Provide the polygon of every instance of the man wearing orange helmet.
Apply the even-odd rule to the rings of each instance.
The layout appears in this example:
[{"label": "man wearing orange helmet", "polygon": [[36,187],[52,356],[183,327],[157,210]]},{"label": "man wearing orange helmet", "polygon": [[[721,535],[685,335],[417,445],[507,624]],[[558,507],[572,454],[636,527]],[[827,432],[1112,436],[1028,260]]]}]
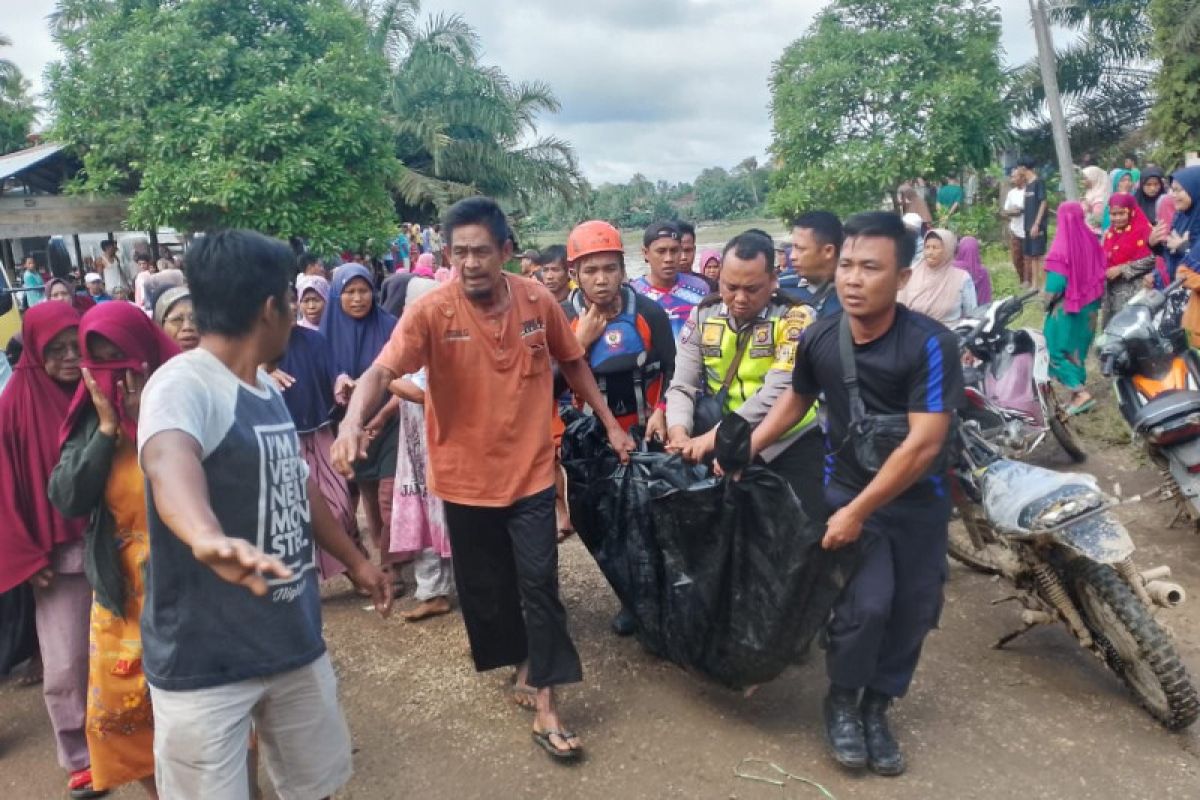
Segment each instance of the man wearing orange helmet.
[{"label": "man wearing orange helmet", "polygon": [[[633,291],[625,281],[624,249],[618,230],[608,223],[594,219],[577,226],[568,237],[567,258],[578,286],[562,305],[611,412],[625,430],[641,425],[647,438],[666,439],[666,411],[664,394],[674,372],[675,342],[668,314],[653,301]],[[634,633],[634,617],[623,608],[611,624],[616,634],[624,636]]]}]

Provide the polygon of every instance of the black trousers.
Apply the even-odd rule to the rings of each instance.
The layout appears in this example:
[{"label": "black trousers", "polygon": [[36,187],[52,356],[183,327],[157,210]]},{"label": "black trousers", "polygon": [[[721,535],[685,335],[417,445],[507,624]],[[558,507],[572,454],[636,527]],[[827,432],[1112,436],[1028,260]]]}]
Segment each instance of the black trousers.
[{"label": "black trousers", "polygon": [[[786,481],[797,496],[803,509],[812,520],[824,521],[829,514],[824,485],[824,469],[825,451],[823,435],[817,427],[800,437],[765,466]],[[760,456],[756,461],[763,463]]]},{"label": "black trousers", "polygon": [[[897,501],[886,506],[867,519],[860,542],[862,548],[858,567],[835,606],[828,632],[827,672],[833,685],[849,689],[869,688],[894,698],[904,696],[912,680],[926,635],[938,624],[943,600],[943,585],[947,576],[947,542],[950,502],[947,496],[920,503]],[[826,493],[832,510],[847,504],[852,497],[832,486]]]},{"label": "black trousers", "polygon": [[476,669],[482,671],[529,662],[528,684],[539,687],[578,682],[583,678],[580,660],[567,629],[566,611],[559,598],[558,559],[554,505],[555,491],[552,487],[503,508],[467,506],[449,502],[444,504],[460,605]]}]

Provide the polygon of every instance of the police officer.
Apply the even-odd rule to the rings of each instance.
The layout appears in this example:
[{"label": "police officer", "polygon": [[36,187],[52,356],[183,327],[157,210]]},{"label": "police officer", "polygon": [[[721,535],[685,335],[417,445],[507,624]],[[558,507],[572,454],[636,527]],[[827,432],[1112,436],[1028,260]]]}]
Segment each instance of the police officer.
[{"label": "police officer", "polygon": [[811,211],[803,214],[792,222],[791,260],[797,278],[790,288],[785,287],[781,278],[781,291],[794,299],[812,306],[819,318],[830,316],[841,310],[835,287],[835,274],[843,238],[843,227],[838,217],[827,211]]},{"label": "police officer", "polygon": [[[793,381],[752,435],[751,452],[761,452],[808,416],[818,394],[827,414],[831,469],[825,494],[832,510],[821,546],[830,551],[858,542],[860,563],[835,608],[828,632],[827,670],[832,685],[823,705],[827,738],[835,759],[846,768],[869,768],[881,775],[899,775],[906,769],[902,753],[888,726],[886,713],[893,698],[904,696],[911,683],[925,636],[938,622],[946,573],[947,531],[951,503],[944,477],[933,468],[943,450],[954,410],[964,403],[963,382],[956,339],[943,325],[896,302],[898,293],[908,280],[915,243],[898,215],[872,211],[849,218],[835,281],[844,312],[820,320],[803,333],[796,356]],[[855,388],[867,415],[901,415],[907,419],[908,436],[888,454],[862,438],[851,440],[852,396],[843,365],[854,360]],[[865,467],[856,450],[862,446],[875,470]]]},{"label": "police officer", "polygon": [[[773,241],[767,233],[753,228],[731,239],[723,253],[718,295],[708,297],[693,310],[683,328],[677,351],[674,378],[667,392],[668,449],[680,453],[688,460],[702,461],[715,450],[716,428],[706,431],[696,429],[696,409],[701,397],[724,398],[721,414],[736,413],[755,425],[763,420],[778,397],[788,388],[800,334],[816,318],[812,308],[781,295],[777,290]],[[794,423],[778,441],[761,451],[761,459],[789,483],[809,516],[824,519],[822,448],[815,408]]]}]

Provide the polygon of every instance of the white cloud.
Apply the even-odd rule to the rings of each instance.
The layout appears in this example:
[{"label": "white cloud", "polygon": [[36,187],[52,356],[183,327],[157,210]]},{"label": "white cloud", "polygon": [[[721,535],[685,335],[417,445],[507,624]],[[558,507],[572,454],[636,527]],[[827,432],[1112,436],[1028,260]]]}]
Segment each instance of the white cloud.
[{"label": "white cloud", "polygon": [[[480,33],[486,62],[499,65],[512,79],[550,83],[562,104],[561,114],[543,120],[540,133],[557,135],[573,142],[585,172],[592,182],[624,181],[637,171],[652,179],[691,180],[707,166],[731,166],[751,155],[762,157],[771,139],[768,79],[771,64],[791,41],[801,35],[823,3],[809,0],[528,0],[515,4],[482,0],[426,1],[423,13],[459,13]],[[6,6],[0,30],[15,42],[0,55],[14,61],[41,92],[44,67],[59,56],[45,23],[55,4],[52,0],[1,0]],[[1024,62],[1035,53],[1026,0],[998,0],[1003,16],[1003,45],[1008,63]]]}]

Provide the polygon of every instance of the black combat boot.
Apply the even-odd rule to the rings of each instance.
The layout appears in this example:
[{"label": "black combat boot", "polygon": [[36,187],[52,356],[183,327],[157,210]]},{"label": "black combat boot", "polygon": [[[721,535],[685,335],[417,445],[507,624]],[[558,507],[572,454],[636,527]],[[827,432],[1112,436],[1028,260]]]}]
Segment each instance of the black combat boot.
[{"label": "black combat boot", "polygon": [[897,776],[902,774],[906,768],[904,757],[898,744],[888,726],[887,713],[892,698],[868,688],[864,691],[861,705],[862,721],[865,732],[866,747],[869,754],[868,766],[870,770],[881,776]]},{"label": "black combat boot", "polygon": [[858,690],[843,688],[831,685],[830,690],[824,701],[824,719],[828,744],[835,759],[842,766],[851,769],[861,769],[867,765],[868,755],[864,735],[864,726],[858,703]]}]

